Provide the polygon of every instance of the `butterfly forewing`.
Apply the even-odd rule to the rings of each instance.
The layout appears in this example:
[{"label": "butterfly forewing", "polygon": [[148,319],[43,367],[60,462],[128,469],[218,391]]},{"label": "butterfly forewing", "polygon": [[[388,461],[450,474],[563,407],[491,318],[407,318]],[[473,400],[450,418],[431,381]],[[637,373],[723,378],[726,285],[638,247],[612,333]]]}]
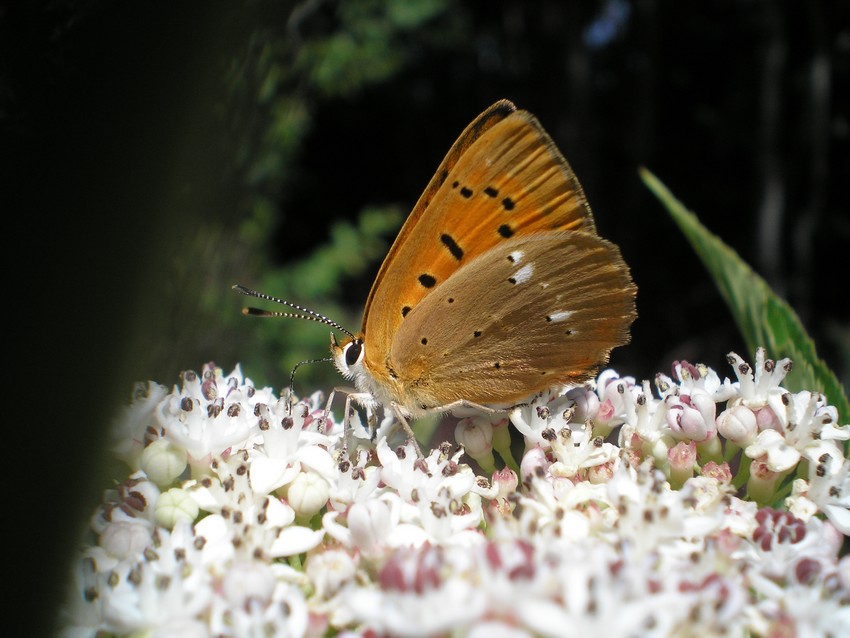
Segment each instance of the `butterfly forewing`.
[{"label": "butterfly forewing", "polygon": [[390,343],[409,313],[443,285],[461,268],[489,250],[526,234],[558,230],[571,230],[595,235],[593,219],[580,185],[566,161],[534,117],[525,111],[516,111],[512,104],[503,100],[488,109],[467,128],[452,148],[406,222],[381,268],[366,305],[363,326],[367,367],[379,379],[388,377],[387,352]]},{"label": "butterfly forewing", "polygon": [[539,390],[561,383],[582,383],[608,358],[611,348],[629,342],[628,329],[635,316],[634,302],[635,286],[615,244],[588,233],[552,232],[511,238],[463,267],[410,312],[393,339],[388,361],[399,385],[407,390],[399,401],[413,410],[441,406],[461,399],[480,404],[518,401]]}]

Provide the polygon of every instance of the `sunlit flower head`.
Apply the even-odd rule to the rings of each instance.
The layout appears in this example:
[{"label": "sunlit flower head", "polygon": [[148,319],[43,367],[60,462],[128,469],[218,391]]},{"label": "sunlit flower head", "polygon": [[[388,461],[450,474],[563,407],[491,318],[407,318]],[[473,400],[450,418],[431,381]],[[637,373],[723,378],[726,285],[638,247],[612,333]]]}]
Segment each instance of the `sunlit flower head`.
[{"label": "sunlit flower head", "polygon": [[676,361],[670,374],[643,381],[608,370],[581,386],[552,388],[505,412],[465,409],[451,425],[457,440],[418,450],[400,434],[391,409],[362,421],[356,410],[342,419],[330,412],[324,395],[282,398],[244,378],[239,368],[228,374],[213,364],[183,375],[171,392],[155,383],[139,386],[117,424],[112,450],[128,469],[106,491],[90,519],[89,534],[73,567],[61,627],[63,636],[391,636],[697,636],[839,636],[850,631],[850,561],[840,555],[850,533],[850,463],[845,452],[850,429],[820,392],[788,390],[782,386],[790,361],[772,362],[759,350],[754,366],[730,353],[731,380],[703,365]]}]

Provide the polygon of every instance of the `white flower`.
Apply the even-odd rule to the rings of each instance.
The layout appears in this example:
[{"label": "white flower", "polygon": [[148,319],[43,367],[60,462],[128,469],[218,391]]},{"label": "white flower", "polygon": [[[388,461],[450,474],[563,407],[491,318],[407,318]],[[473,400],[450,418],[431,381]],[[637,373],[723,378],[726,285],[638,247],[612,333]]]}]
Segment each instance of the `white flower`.
[{"label": "white flower", "polygon": [[571,411],[574,401],[554,388],[549,392],[544,392],[537,395],[529,402],[513,409],[510,413],[510,420],[516,428],[525,438],[527,449],[537,446],[548,449],[555,432],[565,427],[572,413]]},{"label": "white flower", "polygon": [[224,576],[222,583],[222,593],[230,605],[236,607],[242,607],[255,601],[265,604],[270,602],[276,586],[276,576],[268,564],[254,560],[255,561],[235,561]]},{"label": "white flower", "polygon": [[755,517],[757,525],[749,541],[740,548],[739,557],[756,568],[761,576],[776,582],[789,582],[795,578],[801,561],[812,561],[825,565],[834,565],[841,545],[841,537],[832,526],[815,517],[806,522],[796,518],[790,513],[765,507],[758,510]]},{"label": "white flower", "polygon": [[424,636],[439,635],[469,624],[480,617],[485,605],[485,598],[474,580],[465,578],[463,574],[469,574],[474,554],[457,547],[437,547],[427,545],[416,548],[400,548],[394,552],[381,569],[377,577],[377,587],[360,587],[347,590],[342,596],[342,601],[350,615],[378,634],[397,636]]},{"label": "white flower", "polygon": [[[234,604],[234,600],[227,596],[216,596],[213,602],[209,621],[211,633],[216,636],[236,637],[249,636],[301,637],[306,635],[309,622],[309,612],[302,592],[296,587],[283,582],[275,582],[273,591],[267,599],[255,597],[245,598],[234,591],[235,598],[244,600],[243,604]],[[257,581],[256,573],[251,579]]]},{"label": "white flower", "polygon": [[227,453],[232,448],[241,446],[251,436],[258,424],[253,412],[253,406],[259,403],[257,393],[250,383],[244,383],[238,366],[229,376],[223,376],[220,369],[208,364],[200,377],[194,372],[184,372],[182,388],[174,390],[158,407],[157,417],[167,439],[181,447],[188,453],[190,462],[196,466],[207,466],[210,458]]},{"label": "white flower", "polygon": [[781,586],[754,573],[751,581],[760,599],[755,605],[755,609],[758,613],[757,624],[754,628],[758,635],[784,635],[789,632],[796,636],[807,636],[840,637],[850,635],[850,605],[827,588],[790,581]]},{"label": "white flower", "polygon": [[305,568],[305,572],[314,588],[314,596],[321,600],[329,600],[338,593],[348,584],[353,581],[357,573],[357,559],[348,552],[336,549],[331,549],[324,551],[317,551],[309,555]]},{"label": "white flower", "polygon": [[249,470],[253,489],[262,493],[269,493],[289,483],[297,477],[303,465],[332,482],[338,475],[333,459],[328,450],[331,446],[332,438],[317,429],[327,429],[327,423],[322,422],[324,411],[311,410],[308,403],[299,403],[290,410],[288,402],[278,401],[272,404],[259,405],[256,409],[260,416],[259,428],[261,435],[257,440]]},{"label": "white flower", "polygon": [[159,436],[159,426],[155,416],[157,407],[167,394],[167,390],[164,386],[151,382],[144,384],[137,384],[134,389],[132,403],[125,408],[120,416],[116,419],[111,432],[112,449],[118,458],[124,461],[133,470],[139,469],[138,460],[150,438]]},{"label": "white flower", "polygon": [[293,524],[295,517],[294,509],[273,496],[254,493],[248,478],[248,463],[251,457],[246,453],[215,462],[213,468],[218,475],[218,480],[208,478],[190,487],[191,493],[201,508],[214,514],[203,519],[200,523],[211,525],[216,521],[225,528],[221,550],[224,556],[252,557],[257,555],[286,556],[302,553],[318,545],[324,536],[323,530],[315,530]]},{"label": "white flower", "polygon": [[387,499],[379,500],[375,499],[365,503],[354,503],[348,511],[347,522],[349,531],[351,535],[351,544],[367,556],[371,556],[379,554],[384,550],[391,535],[399,521],[398,507],[394,506],[394,499]]},{"label": "white flower", "polygon": [[701,389],[694,389],[691,394],[670,395],[666,397],[667,411],[665,416],[669,430],[677,440],[688,440],[698,442],[703,442],[716,434],[715,420],[716,410],[716,403],[710,395]]},{"label": "white flower", "polygon": [[827,453],[818,458],[817,462],[809,464],[809,487],[806,495],[828,518],[843,534],[850,536],[850,459],[842,459],[841,453],[833,455]]},{"label": "white flower", "polygon": [[155,507],[160,495],[160,491],[156,485],[147,479],[143,472],[139,471],[132,474],[114,489],[106,491],[103,504],[96,512],[91,522],[92,527],[95,532],[101,532],[108,523],[123,520],[134,522],[138,520],[144,520],[153,523],[155,514]]},{"label": "white flower", "polygon": [[469,498],[474,492],[476,477],[468,466],[459,464],[457,460],[463,450],[450,457],[437,448],[425,459],[417,459],[410,445],[402,449],[402,457],[390,449],[384,438],[378,442],[377,454],[382,466],[381,480],[390,488],[396,492],[402,505],[400,515],[402,523],[416,526],[425,536],[415,533],[410,539],[428,539],[434,542],[458,543],[462,544],[479,542],[480,534],[475,530],[483,518],[482,509],[469,507]]},{"label": "white flower", "polygon": [[786,391],[779,385],[792,368],[791,360],[786,358],[777,362],[765,358],[766,354],[764,348],[757,348],[754,368],[733,352],[728,354],[727,359],[738,379],[737,383],[740,401],[749,407],[754,408],[770,405],[779,413],[783,411],[781,407],[781,397]]},{"label": "white flower", "polygon": [[157,533],[158,542],[154,550],[145,553],[141,561],[121,563],[108,573],[103,573],[98,593],[102,600],[102,629],[120,634],[145,631],[154,632],[158,630],[168,631],[174,624],[190,623],[207,608],[212,598],[212,580],[210,574],[193,561],[196,555],[192,545],[193,534],[186,526],[171,533],[162,530]]},{"label": "white flower", "polygon": [[[791,629],[799,635],[834,636],[850,631],[850,560],[837,558],[850,530],[850,462],[843,453],[850,426],[839,426],[837,410],[816,392],[788,393],[781,384],[789,362],[772,363],[759,351],[754,368],[730,354],[738,381],[732,384],[704,366],[677,361],[671,377],[656,376],[657,398],[646,379],[640,383],[609,370],[584,386],[543,391],[509,414],[527,444],[519,467],[513,459],[505,416],[472,416],[461,429],[468,451],[445,443],[421,457],[410,442],[392,448],[386,436],[399,437],[391,409],[377,429],[336,421],[318,392],[294,405],[243,378],[238,367],[228,376],[210,363],[169,393],[154,383],[138,393],[118,429],[131,440],[114,447],[134,473],[106,492],[73,570],[72,590],[63,614],[64,638],[100,635],[170,637],[430,635],[519,637],[577,635],[630,636],[767,636]],[[495,466],[480,477],[463,460],[468,452]],[[780,474],[800,465],[789,497]],[[488,448],[492,445],[507,466],[498,472]],[[755,500],[785,504],[783,509],[760,508]]]},{"label": "white flower", "polygon": [[768,429],[761,431],[754,442],[746,448],[747,456],[754,459],[767,455],[767,466],[774,472],[782,472],[794,468],[802,456],[815,463],[825,454],[837,458],[842,457],[842,452],[836,440],[846,440],[850,434],[850,426],[838,428],[832,424],[832,414],[826,408],[823,396],[804,391],[793,395],[787,392],[781,395],[781,400],[785,408],[786,422],[783,431]]},{"label": "white flower", "polygon": [[601,404],[594,421],[604,423],[609,427],[627,422],[634,423],[636,419],[637,400],[643,389],[637,385],[633,377],[620,377],[614,370],[605,370],[599,376],[597,382],[597,391]]}]

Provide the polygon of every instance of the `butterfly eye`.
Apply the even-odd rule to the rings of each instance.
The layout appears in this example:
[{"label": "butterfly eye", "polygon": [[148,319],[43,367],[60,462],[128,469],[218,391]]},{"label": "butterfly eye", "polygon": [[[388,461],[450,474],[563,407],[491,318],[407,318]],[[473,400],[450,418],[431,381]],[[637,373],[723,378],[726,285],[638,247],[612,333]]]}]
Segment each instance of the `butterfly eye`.
[{"label": "butterfly eye", "polygon": [[353,366],[359,360],[362,350],[362,339],[354,339],[347,347],[345,353],[345,361],[347,366]]}]

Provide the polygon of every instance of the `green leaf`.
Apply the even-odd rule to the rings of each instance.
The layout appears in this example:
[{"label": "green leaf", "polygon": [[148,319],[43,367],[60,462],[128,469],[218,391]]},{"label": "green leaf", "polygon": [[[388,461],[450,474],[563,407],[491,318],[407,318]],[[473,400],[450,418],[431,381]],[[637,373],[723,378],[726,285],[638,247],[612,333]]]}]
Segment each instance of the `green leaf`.
[{"label": "green leaf", "polygon": [[766,281],[756,273],[726,244],[702,225],[694,214],[675,198],[662,182],[646,169],[640,169],[640,175],[646,185],[667,209],[706,266],[730,309],[752,354],[758,346],[764,347],[771,358],[790,357],[795,365],[783,384],[791,391],[810,390],[823,392],[830,403],[838,409],[842,423],[850,422],[850,405],[844,390],[836,376],[817,355],[815,345],[792,308],[770,288]]}]

